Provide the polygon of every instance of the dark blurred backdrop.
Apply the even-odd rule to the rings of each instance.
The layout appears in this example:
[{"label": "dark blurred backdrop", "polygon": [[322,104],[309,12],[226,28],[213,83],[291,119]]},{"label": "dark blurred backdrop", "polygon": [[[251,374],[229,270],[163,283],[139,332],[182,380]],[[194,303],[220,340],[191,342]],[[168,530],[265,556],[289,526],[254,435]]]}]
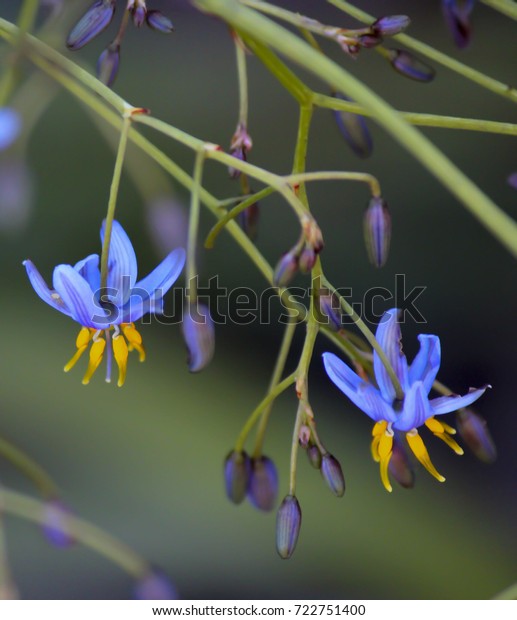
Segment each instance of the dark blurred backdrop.
[{"label": "dark blurred backdrop", "polygon": [[[114,155],[78,102],[64,91],[56,97],[35,128],[26,153],[35,179],[35,207],[26,227],[16,234],[2,233],[2,350],[0,378],[1,432],[34,456],[57,479],[66,502],[80,515],[114,534],[168,572],[183,598],[490,598],[516,580],[515,260],[397,143],[370,122],[376,148],[370,161],[357,160],[339,136],[329,111],[316,111],[310,138],[308,169],[367,170],[378,176],[392,211],[394,232],[391,256],[385,268],[377,271],[367,263],[360,224],[367,194],[361,185],[337,183],[310,185],[311,204],[325,235],[324,265],[333,284],[352,287],[356,302],[374,285],[393,289],[396,274],[405,274],[408,287],[426,286],[418,304],[428,323],[424,331],[441,335],[443,361],[439,378],[458,392],[489,382],[494,388],[480,400],[478,410],[487,418],[500,453],[495,465],[480,464],[469,452],[460,459],[434,438],[427,442],[433,461],[448,480],[442,486],[419,468],[416,489],[385,492],[369,453],[371,422],[339,393],[323,373],[319,355],[329,346],[320,340],[311,369],[311,398],[322,440],[343,464],[348,486],[345,498],[335,499],[301,453],[298,478],[304,525],[293,559],[280,561],[274,547],[275,517],[225,500],[221,465],[244,421],[266,390],[281,335],[281,325],[219,326],[215,362],[200,375],[188,375],[179,327],[154,324],[141,329],[149,356],[142,366],[131,360],[125,388],[104,384],[101,369],[89,387],[81,386],[82,365],[65,376],[61,369],[73,352],[77,326],[42,303],[30,287],[20,262],[30,256],[49,280],[55,264],[75,261],[99,249],[98,230],[105,213]],[[186,1],[149,1],[172,17],[177,31],[170,37],[131,28],[123,47],[120,73],[114,89],[133,104],[150,108],[154,115],[200,137],[227,147],[237,120],[237,90],[233,44],[223,23],[194,11]],[[127,598],[132,581],[116,567],[82,547],[62,552],[49,547],[34,526],[9,518],[8,543],[15,579],[24,598]],[[328,53],[401,109],[517,122],[514,105],[439,67],[433,84],[419,85],[396,75],[375,53],[363,54],[355,63],[328,45]],[[438,0],[365,2],[360,6],[376,15],[406,13],[414,19],[409,33],[506,82],[515,82],[516,24],[479,3],[474,12],[474,39],[468,51],[457,52],[444,25]],[[290,170],[297,123],[297,106],[254,57],[250,57],[250,130],[255,142],[250,161],[280,173]],[[510,214],[515,215],[517,192],[506,184],[507,175],[517,169],[514,138],[428,128],[425,133]],[[219,274],[220,285],[263,287],[264,282],[231,239],[223,234],[212,252],[201,251],[202,279]],[[146,221],[146,206],[129,174],[123,178],[117,214],[136,246],[142,275],[159,260]],[[297,240],[297,223],[278,196],[264,201],[258,245],[272,263]],[[264,450],[279,465],[281,495],[287,491],[289,449],[297,402],[291,393],[276,404]],[[353,21],[322,2],[283,3],[332,24],[353,25]],[[222,198],[237,193],[224,168],[210,165],[205,179],[210,190]],[[93,64],[115,30],[115,26],[72,58]],[[193,154],[146,130],[181,165],[191,171]],[[0,475],[4,485],[32,492],[27,482],[2,461]],[[412,358],[421,327],[409,322],[404,327],[405,352]],[[2,1],[0,15],[14,19],[20,3]],[[288,367],[293,368],[302,343],[300,329]],[[201,227],[205,233],[214,221],[205,210]],[[187,203],[188,193],[174,185],[177,199]],[[76,1],[76,16],[90,3]]]}]

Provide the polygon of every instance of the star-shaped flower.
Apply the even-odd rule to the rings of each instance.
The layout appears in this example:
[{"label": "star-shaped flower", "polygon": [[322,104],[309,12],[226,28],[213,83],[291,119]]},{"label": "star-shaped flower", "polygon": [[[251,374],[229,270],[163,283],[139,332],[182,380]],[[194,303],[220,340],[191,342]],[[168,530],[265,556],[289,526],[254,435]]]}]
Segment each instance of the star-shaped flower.
[{"label": "star-shaped flower", "polygon": [[[100,364],[107,348],[107,382],[111,379],[112,353],[119,369],[118,385],[122,387],[126,375],[128,352],[134,349],[139,353],[140,361],[146,359],[141,337],[133,323],[147,313],[163,313],[163,296],[171,287],[181,273],[185,260],[184,249],[175,249],[146,277],[137,282],[137,259],[131,242],[119,222],[114,221],[111,235],[106,288],[101,291],[101,278],[98,254],[93,254],[73,265],[61,264],[55,267],[53,275],[53,289],[49,288],[31,260],[24,261],[31,284],[40,298],[55,309],[72,318],[82,326],[76,341],[77,351],[65,367],[65,372],[69,371],[92,342],[87,370],[82,384],[88,384],[93,374]],[[104,223],[101,230],[101,242],[104,237]]]},{"label": "star-shaped flower", "polygon": [[410,366],[402,352],[400,328],[397,320],[398,309],[391,309],[383,315],[376,332],[376,338],[395,372],[404,393],[403,400],[397,400],[395,388],[386,369],[377,353],[373,354],[374,373],[378,387],[357,374],[333,353],[323,353],[323,360],[327,374],[334,383],[354,404],[376,422],[373,430],[372,455],[375,461],[380,463],[381,480],[388,491],[392,491],[388,473],[388,467],[393,451],[394,432],[404,432],[410,448],[422,465],[440,482],[445,480],[433,466],[426,448],[417,429],[424,425],[445,442],[459,455],[464,452],[451,436],[457,432],[444,422],[436,420],[435,416],[452,412],[469,405],[478,399],[489,386],[471,390],[464,396],[452,395],[429,399],[428,395],[432,387],[440,365],[440,341],[436,335],[419,334],[420,350]]}]

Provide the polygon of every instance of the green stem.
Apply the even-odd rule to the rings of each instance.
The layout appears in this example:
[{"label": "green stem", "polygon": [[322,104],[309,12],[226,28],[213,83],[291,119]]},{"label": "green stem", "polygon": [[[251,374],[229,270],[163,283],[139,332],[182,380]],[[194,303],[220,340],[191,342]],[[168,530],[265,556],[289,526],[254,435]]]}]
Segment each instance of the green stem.
[{"label": "green stem", "polygon": [[492,598],[494,600],[517,600],[517,582],[502,591]]},{"label": "green stem", "polygon": [[[406,47],[426,57],[458,74],[499,95],[517,102],[517,89],[513,88],[478,71],[440,51],[405,34],[399,34],[392,38]],[[344,0],[326,0],[331,4],[363,23],[372,23],[376,18],[372,16]]]},{"label": "green stem", "polygon": [[0,436],[0,455],[10,462],[37,486],[44,498],[48,499],[58,496],[59,492],[57,486],[52,479],[43,468],[25,453],[10,442]]},{"label": "green stem", "polygon": [[[147,561],[142,558],[124,544],[99,528],[80,518],[66,514],[66,523],[72,537],[84,545],[90,548],[119,566],[136,579],[140,579],[150,571],[150,567]],[[45,516],[45,504],[41,502],[16,492],[2,488],[0,495],[0,503],[4,512],[42,525],[46,525]]]},{"label": "green stem", "polygon": [[198,274],[196,264],[196,252],[200,213],[200,189],[202,185],[202,177],[205,158],[205,152],[201,148],[196,155],[193,176],[193,186],[191,191],[190,214],[189,219],[186,272],[188,297],[189,303],[195,303],[197,296],[197,278]]},{"label": "green stem", "polygon": [[305,171],[309,136],[310,127],[313,113],[313,108],[312,104],[300,105],[300,112],[297,137],[291,179],[288,181],[292,184],[292,177],[298,175],[298,180],[293,182],[299,184],[297,194],[304,206],[308,209],[308,200],[304,180],[302,176]]},{"label": "green stem", "polygon": [[115,214],[118,193],[128,137],[131,120],[129,115],[124,117],[121,129],[119,144],[116,157],[113,176],[111,186],[105,223],[104,236],[102,247],[101,262],[101,289],[105,289],[107,285],[109,251],[111,240],[112,227]]},{"label": "green stem", "polygon": [[502,0],[481,0],[482,3],[517,21],[517,5],[514,1]]},{"label": "green stem", "polygon": [[284,180],[293,185],[302,182],[335,180],[348,181],[357,181],[365,183],[369,185],[371,193],[375,197],[381,196],[381,191],[379,181],[372,175],[368,173],[354,172],[330,171],[321,171],[317,172],[307,172],[298,174],[294,174],[284,177]]},{"label": "green stem", "polygon": [[213,13],[223,18],[234,27],[267,44],[342,91],[374,114],[375,120],[419,161],[473,213],[493,235],[501,241],[513,255],[517,257],[517,223],[500,209],[435,146],[424,136],[413,127],[404,121],[396,111],[370,89],[330,59],[326,58],[297,36],[257,12],[247,8],[235,0],[228,0],[224,3],[217,0],[194,0],[194,4],[202,10]]},{"label": "green stem", "polygon": [[248,119],[248,83],[247,76],[246,53],[242,43],[239,39],[237,35],[234,35],[234,39],[236,55],[239,90],[239,123],[245,127],[247,127]]},{"label": "green stem", "polygon": [[[297,323],[290,319],[285,328],[280,349],[269,385],[268,392],[270,392],[279,382],[284,370],[287,357],[289,353]],[[261,455],[266,431],[272,409],[273,401],[263,410],[256,436],[253,455],[256,459]]]},{"label": "green stem", "polygon": [[260,417],[264,409],[272,402],[283,392],[295,382],[296,378],[296,374],[292,373],[275,386],[258,405],[249,417],[241,431],[237,439],[235,446],[235,451],[242,452],[247,438],[250,432]]}]

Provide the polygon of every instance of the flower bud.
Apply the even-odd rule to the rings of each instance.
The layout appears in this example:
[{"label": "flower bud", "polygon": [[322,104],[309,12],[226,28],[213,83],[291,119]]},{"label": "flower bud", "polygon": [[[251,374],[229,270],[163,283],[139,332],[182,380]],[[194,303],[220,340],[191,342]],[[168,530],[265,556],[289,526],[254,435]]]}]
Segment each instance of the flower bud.
[{"label": "flower bud", "polygon": [[188,351],[188,364],[190,372],[198,372],[208,365],[213,356],[215,347],[215,334],[214,325],[206,306],[197,302],[185,304],[182,326],[183,335]]},{"label": "flower bud", "polygon": [[284,287],[289,284],[299,270],[299,256],[298,251],[294,248],[282,256],[275,269],[273,276],[273,285],[279,287]]},{"label": "flower bud", "polygon": [[[363,116],[344,111],[334,110],[334,115],[336,123],[341,134],[352,150],[359,158],[366,158],[370,156],[373,148],[372,139],[365,120]],[[340,93],[335,93],[334,96],[345,101],[352,101],[347,97]]]},{"label": "flower bud", "polygon": [[71,533],[67,520],[70,510],[59,500],[55,499],[46,502],[44,509],[44,519],[42,527],[44,535],[50,543],[57,547],[66,548],[71,546],[77,542]]},{"label": "flower bud", "polygon": [[19,114],[15,109],[8,107],[0,107],[0,151],[7,149],[16,139],[21,131],[22,121]]},{"label": "flower bud", "polygon": [[403,15],[393,15],[379,18],[371,26],[372,31],[382,36],[394,36],[406,30],[410,24],[410,17]]},{"label": "flower bud", "polygon": [[252,240],[256,239],[257,234],[260,215],[259,203],[253,203],[240,213],[238,217],[239,224],[248,237]]},{"label": "flower bud", "polygon": [[247,498],[254,507],[260,510],[267,511],[271,511],[275,505],[278,489],[278,476],[276,468],[272,460],[267,457],[264,456],[252,459],[251,464],[251,474],[247,492]]},{"label": "flower bud", "polygon": [[419,82],[429,82],[433,80],[435,76],[435,69],[426,64],[407,51],[399,50],[390,50],[390,54],[389,61],[393,68],[399,73],[404,76]]},{"label": "flower bud", "polygon": [[[230,154],[238,160],[245,162],[247,161],[246,151],[241,147],[230,150]],[[228,172],[230,179],[235,180],[239,178],[241,174],[240,170],[232,166],[228,166]]]},{"label": "flower bud", "polygon": [[321,316],[321,322],[334,331],[339,331],[342,327],[342,311],[340,302],[338,297],[336,294],[325,291],[318,295],[319,308]]},{"label": "flower bud", "polygon": [[463,409],[458,411],[456,419],[458,431],[462,439],[477,458],[486,463],[490,463],[494,462],[497,456],[496,447],[489,431],[485,420],[472,409]]},{"label": "flower bud", "polygon": [[376,47],[382,43],[382,36],[377,33],[370,33],[364,34],[359,36],[358,40],[358,44],[363,48],[368,49]]},{"label": "flower bud", "polygon": [[281,558],[288,559],[292,554],[296,546],[300,530],[302,517],[300,505],[296,497],[288,494],[284,499],[277,513],[276,530],[276,544],[277,550]]},{"label": "flower bud", "polygon": [[309,273],[313,268],[315,264],[317,259],[317,255],[313,248],[309,246],[305,246],[299,257],[299,261],[298,265],[300,272],[305,274]]},{"label": "flower bud", "polygon": [[517,189],[517,172],[514,172],[508,176],[507,181],[508,184],[515,189]]},{"label": "flower bud", "polygon": [[84,46],[109,26],[114,16],[116,5],[116,0],[97,0],[80,19],[71,31],[66,42],[67,47],[72,50],[78,50]]},{"label": "flower bud", "polygon": [[310,464],[316,469],[320,469],[322,464],[322,456],[320,451],[317,445],[313,444],[308,446],[307,450],[307,454]]},{"label": "flower bud", "polygon": [[328,453],[327,453],[322,456],[321,471],[323,478],[334,495],[340,497],[344,495],[345,491],[345,482],[340,463],[335,457]]},{"label": "flower bud", "polygon": [[167,576],[160,570],[154,569],[141,578],[136,584],[134,590],[134,598],[138,600],[177,600],[179,597],[173,585]]},{"label": "flower bud", "polygon": [[363,226],[365,242],[370,262],[375,266],[380,268],[384,265],[388,257],[391,237],[391,218],[387,204],[384,200],[379,197],[373,197],[370,201],[364,215]]},{"label": "flower bud", "polygon": [[471,34],[470,15],[476,0],[442,0],[442,11],[447,26],[453,37],[453,39],[457,47],[464,48],[470,43]]},{"label": "flower bud", "polygon": [[159,11],[155,10],[150,10],[152,11],[147,11],[146,18],[147,25],[154,30],[161,32],[165,34],[169,34],[174,31],[174,27],[170,19],[163,14]]},{"label": "flower bud", "polygon": [[225,485],[227,497],[235,504],[240,504],[246,496],[251,473],[251,461],[246,452],[231,451],[225,459],[224,468]]},{"label": "flower bud", "polygon": [[145,23],[146,17],[147,12],[145,7],[140,6],[133,9],[132,14],[132,20],[134,25],[139,28]]},{"label": "flower bud", "polygon": [[415,479],[414,471],[410,461],[406,450],[399,440],[396,437],[393,444],[392,455],[389,464],[389,472],[394,479],[403,487],[408,489],[414,487]]},{"label": "flower bud", "polygon": [[97,76],[100,81],[109,87],[113,84],[117,75],[119,66],[120,56],[120,46],[117,44],[110,44],[100,55],[97,62]]}]

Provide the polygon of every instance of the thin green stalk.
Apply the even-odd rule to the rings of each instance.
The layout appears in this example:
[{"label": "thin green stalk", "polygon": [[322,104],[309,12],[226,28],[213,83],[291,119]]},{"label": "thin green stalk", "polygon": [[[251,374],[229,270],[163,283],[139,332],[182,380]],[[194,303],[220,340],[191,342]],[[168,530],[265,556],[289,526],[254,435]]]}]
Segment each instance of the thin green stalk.
[{"label": "thin green stalk", "polygon": [[245,127],[247,127],[248,119],[248,109],[249,105],[248,98],[248,82],[247,75],[246,52],[241,41],[239,39],[237,35],[234,35],[234,39],[236,55],[239,90],[239,123]]},{"label": "thin green stalk", "polygon": [[368,184],[371,192],[374,197],[378,197],[381,196],[381,191],[379,181],[372,175],[368,173],[356,172],[328,171],[321,171],[317,172],[307,172],[299,174],[292,174],[283,178],[290,184],[296,184],[302,182],[335,180],[348,181],[356,181]]},{"label": "thin green stalk", "polygon": [[[299,121],[292,172],[290,183],[298,184],[297,195],[306,208],[309,208],[307,195],[304,180],[301,175],[305,172],[310,127],[312,118],[313,110],[312,104],[300,105]],[[299,181],[292,181],[292,176],[299,176]]]},{"label": "thin green stalk", "polygon": [[514,1],[502,0],[481,0],[482,3],[517,21],[517,5]]},{"label": "thin green stalk", "polygon": [[257,406],[249,417],[237,439],[235,446],[235,451],[242,452],[247,438],[250,432],[260,417],[264,409],[272,402],[283,392],[295,382],[296,378],[296,374],[292,373],[275,386]]},{"label": "thin green stalk", "polygon": [[[70,515],[66,515],[66,524],[72,537],[79,542],[95,551],[120,567],[135,578],[140,579],[150,571],[150,566],[147,561],[142,558],[127,546],[99,528],[80,518]],[[3,488],[0,493],[0,505],[4,513],[13,515],[46,526],[45,504],[34,499],[13,491]]]},{"label": "thin green stalk", "polygon": [[0,437],[0,456],[9,461],[37,486],[42,495],[46,498],[56,497],[58,494],[58,490],[57,486],[52,479],[42,467],[24,452],[4,438]]},{"label": "thin green stalk", "polygon": [[[509,85],[492,78],[436,49],[405,34],[400,34],[393,37],[396,41],[418,53],[423,55],[437,63],[491,91],[499,95],[517,102],[517,89],[510,87]],[[326,0],[332,5],[358,20],[364,23],[371,24],[376,18],[372,16],[344,0]]]},{"label": "thin green stalk", "polygon": [[201,148],[196,155],[193,176],[193,186],[191,192],[190,212],[189,221],[187,251],[187,258],[186,273],[188,296],[189,303],[195,302],[197,297],[197,278],[198,274],[196,264],[196,253],[200,214],[200,189],[202,185],[202,177],[205,158],[205,152]]},{"label": "thin green stalk", "polygon": [[[285,328],[281,345],[269,385],[268,392],[270,392],[279,382],[284,371],[285,365],[290,349],[297,324],[295,320],[289,320]],[[273,405],[273,400],[264,410],[261,417],[255,440],[255,444],[252,457],[257,458],[261,455],[266,431]]]},{"label": "thin green stalk", "polygon": [[512,254],[517,257],[517,223],[505,213],[492,201],[433,144],[413,127],[404,121],[396,111],[370,89],[334,62],[322,55],[298,37],[269,19],[234,0],[228,0],[223,3],[217,0],[194,0],[194,4],[202,10],[218,15],[234,27],[270,46],[318,76],[330,85],[334,85],[374,114],[375,120],[434,175],[451,193],[455,195]]},{"label": "thin green stalk", "polygon": [[116,157],[113,176],[110,191],[108,206],[106,215],[101,257],[101,289],[105,289],[107,285],[109,251],[111,240],[112,227],[115,213],[120,181],[126,149],[131,119],[129,115],[124,117],[121,129],[119,144]]}]

